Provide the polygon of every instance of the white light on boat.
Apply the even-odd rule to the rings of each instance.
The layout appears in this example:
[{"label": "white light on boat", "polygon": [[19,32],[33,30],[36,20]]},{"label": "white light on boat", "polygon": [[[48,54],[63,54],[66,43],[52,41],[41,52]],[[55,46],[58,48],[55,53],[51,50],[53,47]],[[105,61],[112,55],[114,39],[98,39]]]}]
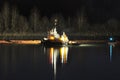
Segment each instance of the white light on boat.
[{"label": "white light on boat", "polygon": [[46,38],[44,38],[44,40],[49,40]]}]

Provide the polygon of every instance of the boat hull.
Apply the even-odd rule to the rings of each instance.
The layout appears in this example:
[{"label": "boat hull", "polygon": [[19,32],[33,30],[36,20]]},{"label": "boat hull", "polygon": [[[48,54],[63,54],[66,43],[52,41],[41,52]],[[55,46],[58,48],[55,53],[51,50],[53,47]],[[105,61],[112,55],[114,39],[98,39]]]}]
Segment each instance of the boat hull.
[{"label": "boat hull", "polygon": [[56,40],[43,40],[42,43],[44,46],[64,46],[69,44],[66,42],[64,42]]}]

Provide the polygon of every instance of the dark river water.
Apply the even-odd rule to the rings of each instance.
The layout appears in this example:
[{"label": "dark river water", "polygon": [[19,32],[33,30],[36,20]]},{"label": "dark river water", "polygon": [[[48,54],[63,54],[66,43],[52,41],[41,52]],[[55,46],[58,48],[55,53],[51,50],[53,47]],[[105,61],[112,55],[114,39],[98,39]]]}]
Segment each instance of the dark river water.
[{"label": "dark river water", "polygon": [[114,80],[118,79],[120,80],[120,46],[117,46],[113,47],[112,45],[102,44],[82,44],[78,46],[74,46],[54,47],[46,47],[39,45],[6,45],[1,44],[0,47],[0,80]]}]

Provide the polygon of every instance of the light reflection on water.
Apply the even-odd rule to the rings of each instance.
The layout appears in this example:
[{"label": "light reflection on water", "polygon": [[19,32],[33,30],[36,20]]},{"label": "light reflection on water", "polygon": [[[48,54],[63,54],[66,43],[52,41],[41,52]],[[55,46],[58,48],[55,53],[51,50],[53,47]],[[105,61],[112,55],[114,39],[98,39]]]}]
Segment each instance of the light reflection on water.
[{"label": "light reflection on water", "polygon": [[57,63],[59,60],[60,57],[60,63],[62,64],[66,64],[67,62],[68,52],[69,48],[66,46],[62,46],[64,47],[53,47],[47,48],[47,51],[49,55],[49,61],[52,66],[54,74],[54,79],[56,79],[57,65]]},{"label": "light reflection on water", "polygon": [[[88,79],[97,80],[105,80],[110,79],[115,80],[113,79],[118,78],[120,79],[119,75],[120,73],[120,62],[119,64],[120,58],[120,47],[118,46],[113,47],[112,45],[90,44],[84,44],[84,46],[73,46],[53,47],[48,47],[32,45],[0,45],[0,80],[73,80],[73,79],[77,80],[77,78],[80,80],[90,80]],[[2,79],[1,77],[2,75]]]},{"label": "light reflection on water", "polygon": [[110,62],[112,62],[112,58],[113,50],[113,45],[109,45],[109,49],[110,57]]}]

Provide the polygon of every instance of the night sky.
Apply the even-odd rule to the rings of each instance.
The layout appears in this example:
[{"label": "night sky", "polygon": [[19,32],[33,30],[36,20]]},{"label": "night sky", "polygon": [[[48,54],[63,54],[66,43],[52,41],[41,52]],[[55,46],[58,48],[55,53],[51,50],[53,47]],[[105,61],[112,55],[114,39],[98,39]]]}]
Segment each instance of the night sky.
[{"label": "night sky", "polygon": [[[93,21],[103,21],[111,18],[120,19],[120,7],[119,3],[120,5],[120,0],[8,0],[8,1],[6,0],[6,1],[12,5],[16,5],[22,14],[23,13],[24,15],[28,15],[29,14],[31,9],[35,6],[40,10],[42,16],[43,15],[50,16],[56,13],[60,13],[64,16],[66,17],[67,16],[74,16],[78,10],[80,13],[81,9],[82,8],[86,9],[84,10],[88,18]],[[0,0],[0,4],[2,5],[5,1],[5,0]]]}]

